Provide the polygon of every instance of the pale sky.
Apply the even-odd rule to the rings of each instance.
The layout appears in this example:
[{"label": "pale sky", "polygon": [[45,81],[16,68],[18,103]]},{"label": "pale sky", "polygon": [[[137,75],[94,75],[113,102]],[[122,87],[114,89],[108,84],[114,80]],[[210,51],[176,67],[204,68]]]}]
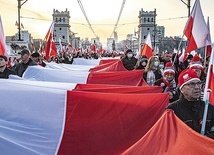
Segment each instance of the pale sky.
[{"label": "pale sky", "polygon": [[[158,26],[165,26],[165,36],[182,36],[187,19],[188,11],[186,5],[179,0],[126,0],[121,17],[119,21],[118,27],[116,30],[118,34],[119,41],[125,39],[127,34],[130,34],[138,30],[139,19],[137,18],[142,7],[144,11],[154,11],[155,8],[157,13],[156,22]],[[65,11],[66,7],[70,13],[70,19],[71,31],[79,34],[75,36],[83,38],[87,37],[90,38],[94,38],[95,36],[88,26],[87,22],[81,10],[77,0],[29,0],[21,7],[21,15],[25,18],[21,18],[21,22],[24,26],[25,30],[28,30],[32,35],[34,39],[38,38],[43,39],[47,32],[52,20],[53,9],[56,9],[60,11]],[[102,43],[106,44],[106,38],[110,37],[112,33],[120,12],[121,7],[123,0],[81,0],[83,6],[94,31],[100,38]],[[13,35],[18,32],[17,26],[15,26],[15,22],[18,21],[18,17],[17,0],[0,0],[0,14],[2,19],[5,36]],[[214,9],[214,0],[201,0],[202,11],[206,22],[209,15],[211,36],[213,39],[214,33],[214,14],[212,10]],[[191,10],[195,1],[196,0],[191,0]]]}]

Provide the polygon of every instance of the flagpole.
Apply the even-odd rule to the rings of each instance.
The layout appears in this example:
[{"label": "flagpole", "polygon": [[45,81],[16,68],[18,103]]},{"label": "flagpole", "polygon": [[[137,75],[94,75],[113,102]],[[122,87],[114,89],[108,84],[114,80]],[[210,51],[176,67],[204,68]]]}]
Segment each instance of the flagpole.
[{"label": "flagpole", "polygon": [[172,65],[174,65],[175,61],[177,58],[179,51],[180,48],[183,40],[184,34],[183,34],[178,47],[178,51],[175,56],[173,61]]},{"label": "flagpole", "polygon": [[211,52],[210,60],[208,68],[206,80],[204,92],[205,92],[203,97],[203,101],[205,101],[205,105],[203,117],[201,132],[202,135],[204,135],[206,122],[208,108],[209,102],[210,92],[213,90],[209,89],[208,88],[209,83],[210,79],[210,76],[211,72],[214,72],[210,69],[213,67],[211,67],[213,60],[214,52],[213,54],[214,50],[212,48],[212,54]]},{"label": "flagpole", "polygon": [[205,134],[205,130],[207,115],[209,103],[209,98],[211,91],[211,89],[207,89],[207,94],[206,98],[204,111],[202,124],[201,133],[203,136]]}]

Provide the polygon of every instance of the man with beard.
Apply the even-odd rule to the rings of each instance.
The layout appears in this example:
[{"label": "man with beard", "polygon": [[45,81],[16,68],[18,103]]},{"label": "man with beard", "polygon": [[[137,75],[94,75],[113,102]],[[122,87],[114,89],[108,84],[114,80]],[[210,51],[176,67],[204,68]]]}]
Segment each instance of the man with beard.
[{"label": "man with beard", "polygon": [[11,75],[15,75],[15,72],[11,70],[8,68],[7,67],[7,57],[3,55],[0,55],[0,78],[8,79],[9,77],[9,75],[13,74]]},{"label": "man with beard", "polygon": [[[167,109],[172,109],[177,116],[190,127],[197,132],[200,133],[202,125],[203,115],[205,106],[205,102],[200,99],[202,82],[194,70],[190,69],[185,69],[187,70],[182,71],[179,76],[178,79],[178,85],[180,89],[180,96],[178,100],[169,105],[168,105]],[[214,139],[214,106],[210,104],[209,105],[207,115],[205,131],[205,135],[209,137]]]},{"label": "man with beard", "polygon": [[37,63],[33,61],[30,57],[30,53],[28,49],[23,49],[20,54],[21,54],[21,62],[20,62],[16,65],[14,70],[17,75],[21,77],[22,77],[23,73],[24,73],[28,66],[32,66],[37,65]]}]

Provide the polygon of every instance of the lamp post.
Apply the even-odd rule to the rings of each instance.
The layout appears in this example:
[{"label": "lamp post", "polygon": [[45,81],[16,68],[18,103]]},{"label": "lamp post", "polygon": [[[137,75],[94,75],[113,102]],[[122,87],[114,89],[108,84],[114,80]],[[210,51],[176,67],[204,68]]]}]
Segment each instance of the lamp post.
[{"label": "lamp post", "polygon": [[188,10],[188,18],[190,15],[190,7],[191,9],[190,2],[192,0],[187,0],[187,3],[182,0],[181,1],[187,6]]},{"label": "lamp post", "polygon": [[20,2],[24,0],[18,0],[18,34],[19,38],[18,36],[18,41],[21,41],[21,32],[20,34],[21,29],[20,16],[20,14],[21,6],[29,0],[26,0],[22,3]]}]

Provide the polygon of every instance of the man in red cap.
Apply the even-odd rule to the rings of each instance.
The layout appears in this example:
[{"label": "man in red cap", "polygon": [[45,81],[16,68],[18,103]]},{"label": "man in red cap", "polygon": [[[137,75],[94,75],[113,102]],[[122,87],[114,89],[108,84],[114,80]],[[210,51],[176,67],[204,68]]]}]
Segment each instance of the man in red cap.
[{"label": "man in red cap", "polygon": [[[200,99],[202,82],[201,81],[194,70],[190,69],[185,69],[187,70],[182,71],[179,76],[178,79],[178,85],[180,89],[180,96],[178,100],[170,104],[167,108],[168,109],[172,109],[177,116],[190,127],[194,130],[200,133],[202,125],[203,116],[205,104],[205,102]],[[207,115],[205,133],[207,136],[214,139],[214,106],[209,104]]]}]

